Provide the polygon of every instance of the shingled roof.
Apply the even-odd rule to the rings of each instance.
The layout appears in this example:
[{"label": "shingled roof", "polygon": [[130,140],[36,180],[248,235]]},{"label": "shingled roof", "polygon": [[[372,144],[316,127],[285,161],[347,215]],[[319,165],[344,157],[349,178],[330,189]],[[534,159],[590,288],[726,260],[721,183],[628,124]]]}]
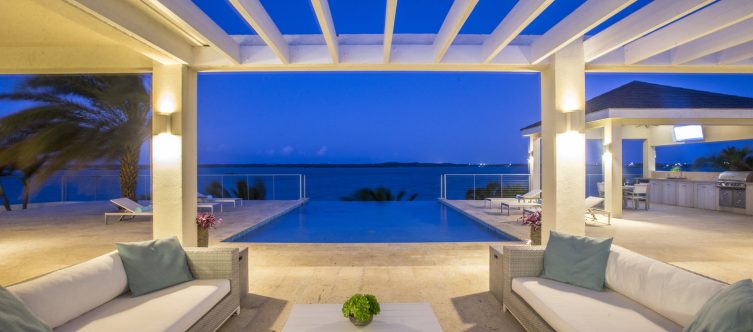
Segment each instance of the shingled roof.
[{"label": "shingled roof", "polygon": [[[691,108],[753,109],[753,98],[711,92],[663,85],[639,81],[633,81],[591,99],[586,102],[586,114],[606,109],[653,108],[657,109],[666,108],[670,109]],[[540,121],[520,129],[524,130],[540,126]]]}]

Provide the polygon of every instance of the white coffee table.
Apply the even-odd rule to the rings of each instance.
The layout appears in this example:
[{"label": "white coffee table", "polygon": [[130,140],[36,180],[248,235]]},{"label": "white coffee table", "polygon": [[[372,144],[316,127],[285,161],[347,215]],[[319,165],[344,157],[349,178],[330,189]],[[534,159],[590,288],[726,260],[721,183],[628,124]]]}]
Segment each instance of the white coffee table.
[{"label": "white coffee table", "polygon": [[282,332],[308,332],[373,331],[387,331],[391,332],[412,331],[441,332],[442,330],[436,317],[429,303],[407,303],[391,304],[381,304],[381,313],[373,318],[372,322],[364,327],[356,327],[346,318],[341,313],[342,304],[295,304],[284,327]]}]

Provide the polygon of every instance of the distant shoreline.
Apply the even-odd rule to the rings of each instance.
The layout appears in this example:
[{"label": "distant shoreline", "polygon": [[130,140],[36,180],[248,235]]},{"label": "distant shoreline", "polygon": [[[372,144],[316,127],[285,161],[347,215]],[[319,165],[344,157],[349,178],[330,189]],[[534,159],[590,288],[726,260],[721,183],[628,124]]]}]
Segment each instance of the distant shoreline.
[{"label": "distant shoreline", "polygon": [[[509,163],[487,164],[470,164],[448,163],[434,163],[412,162],[386,162],[384,163],[370,163],[366,164],[354,163],[321,163],[309,164],[305,163],[283,164],[259,163],[227,164],[198,164],[198,167],[217,168],[247,168],[251,167],[260,168],[282,168],[286,167],[307,168],[380,168],[403,167],[527,167],[526,163]],[[104,170],[119,169],[119,165],[94,165],[85,167],[87,169],[100,169]],[[139,165],[141,169],[149,168],[149,165]]]}]

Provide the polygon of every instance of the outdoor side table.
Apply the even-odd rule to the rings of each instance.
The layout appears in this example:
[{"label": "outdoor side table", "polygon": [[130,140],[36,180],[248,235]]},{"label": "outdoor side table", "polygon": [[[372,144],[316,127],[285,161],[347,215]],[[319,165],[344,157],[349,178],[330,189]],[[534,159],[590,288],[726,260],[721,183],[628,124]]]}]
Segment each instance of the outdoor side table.
[{"label": "outdoor side table", "polygon": [[316,331],[339,332],[359,331],[378,332],[418,331],[429,332],[442,332],[437,318],[429,303],[402,303],[396,304],[386,303],[380,305],[381,313],[375,316],[370,324],[364,327],[356,327],[346,318],[341,313],[342,304],[295,304],[284,327],[282,332],[311,332]]}]

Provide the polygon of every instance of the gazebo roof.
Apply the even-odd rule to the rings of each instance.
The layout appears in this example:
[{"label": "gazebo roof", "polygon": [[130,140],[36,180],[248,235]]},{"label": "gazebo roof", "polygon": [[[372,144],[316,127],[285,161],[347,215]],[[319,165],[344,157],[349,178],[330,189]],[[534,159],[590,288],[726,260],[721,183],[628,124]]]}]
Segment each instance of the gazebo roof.
[{"label": "gazebo roof", "polygon": [[[586,102],[586,114],[588,114],[607,109],[753,109],[753,98],[704,91],[670,86],[639,81],[633,81],[591,99]],[[520,129],[525,130],[541,126],[540,121]]]}]

